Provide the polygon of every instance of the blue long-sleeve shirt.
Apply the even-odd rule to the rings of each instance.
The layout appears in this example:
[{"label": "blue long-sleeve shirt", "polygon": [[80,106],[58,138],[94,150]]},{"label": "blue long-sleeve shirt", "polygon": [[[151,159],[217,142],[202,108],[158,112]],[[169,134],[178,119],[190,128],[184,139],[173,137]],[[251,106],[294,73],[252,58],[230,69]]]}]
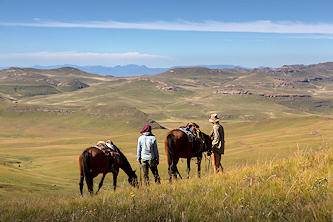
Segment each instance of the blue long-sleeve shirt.
[{"label": "blue long-sleeve shirt", "polygon": [[154,135],[150,134],[143,134],[143,135],[139,137],[138,141],[137,150],[137,157],[138,161],[140,159],[146,160],[159,159],[159,153],[158,151],[156,139]]}]

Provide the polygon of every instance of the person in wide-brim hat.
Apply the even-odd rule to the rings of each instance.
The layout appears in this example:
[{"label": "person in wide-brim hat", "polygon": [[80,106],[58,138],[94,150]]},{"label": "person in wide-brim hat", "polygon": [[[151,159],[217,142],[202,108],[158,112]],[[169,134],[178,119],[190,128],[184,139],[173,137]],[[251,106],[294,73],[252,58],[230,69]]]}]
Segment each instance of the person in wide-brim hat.
[{"label": "person in wide-brim hat", "polygon": [[223,168],[221,162],[221,155],[224,154],[224,143],[225,145],[224,138],[224,130],[222,126],[221,126],[219,122],[220,120],[217,115],[216,113],[210,115],[209,122],[211,122],[213,124],[213,128],[211,134],[212,143],[213,157],[213,164],[215,173],[219,173],[218,172],[222,174],[223,170]]},{"label": "person in wide-brim hat", "polygon": [[209,121],[209,122],[213,123],[221,121],[220,120],[217,115],[218,114],[213,113],[215,114],[211,114]]}]

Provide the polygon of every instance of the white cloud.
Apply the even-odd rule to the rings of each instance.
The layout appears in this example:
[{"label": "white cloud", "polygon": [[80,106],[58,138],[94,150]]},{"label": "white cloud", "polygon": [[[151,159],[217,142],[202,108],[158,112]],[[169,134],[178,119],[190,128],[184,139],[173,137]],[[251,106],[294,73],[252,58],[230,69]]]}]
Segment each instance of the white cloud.
[{"label": "white cloud", "polygon": [[0,54],[1,66],[14,66],[18,65],[22,66],[43,65],[75,64],[76,65],[98,65],[111,66],[115,65],[138,64],[148,64],[148,65],[157,63],[162,62],[166,60],[170,60],[170,58],[166,56],[155,55],[147,54],[143,54],[138,52],[116,53],[100,53],[84,52],[86,53],[78,52],[70,52],[67,51],[63,52],[42,52],[20,53],[4,53]]},{"label": "white cloud", "polygon": [[286,21],[280,22],[275,22],[268,20],[264,20],[245,22],[231,22],[209,21],[197,22],[183,21],[177,21],[173,22],[165,21],[141,22],[130,22],[106,21],[75,22],[42,21],[38,20],[33,23],[20,23],[0,22],[0,26],[11,26],[34,27],[43,27],[66,28],[92,28],[115,29],[130,29],[153,30],[185,31],[197,31],[220,32],[244,32],[267,33],[298,33],[309,34],[313,33],[322,34],[333,34],[333,24],[329,23],[310,23]]},{"label": "white cloud", "polygon": [[320,39],[329,40],[333,40],[333,35],[305,35],[307,36],[302,35],[300,36],[288,36],[288,38],[293,39]]}]

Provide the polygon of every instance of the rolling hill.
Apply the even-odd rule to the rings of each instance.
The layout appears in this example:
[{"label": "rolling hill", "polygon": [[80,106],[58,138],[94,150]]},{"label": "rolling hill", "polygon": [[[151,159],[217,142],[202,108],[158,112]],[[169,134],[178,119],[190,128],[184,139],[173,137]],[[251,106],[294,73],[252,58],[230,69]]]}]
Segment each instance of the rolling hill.
[{"label": "rolling hill", "polygon": [[226,69],[212,69],[201,67],[175,68],[159,74],[151,76],[128,77],[124,78],[114,77],[105,77],[84,72],[71,67],[47,70],[13,68],[0,71],[0,96],[22,103],[39,105],[74,106],[86,107],[98,105],[107,105],[114,106],[119,105],[134,107],[159,120],[196,119],[205,119],[210,112],[215,111],[222,115],[224,119],[252,119],[311,114],[330,114],[333,107],[333,79],[332,62],[306,66],[302,65],[286,66],[274,69],[265,68],[249,70],[240,68]]},{"label": "rolling hill", "polygon": [[[306,66],[284,66],[277,69],[262,68],[250,70],[238,68],[226,69],[211,69],[203,67],[174,68],[153,76],[120,77],[106,77],[88,73],[70,67],[46,70],[12,68],[0,71],[0,220],[16,221],[20,219],[33,220],[54,220],[65,221],[78,219],[85,221],[111,219],[133,220],[131,212],[144,218],[145,212],[135,208],[134,200],[145,206],[153,217],[160,215],[162,219],[183,220],[194,220],[204,214],[209,221],[209,212],[218,210],[221,214],[214,214],[214,218],[239,221],[246,214],[245,222],[251,215],[254,220],[309,220],[315,218],[324,220],[329,217],[329,172],[327,166],[331,162],[333,126],[332,114],[333,108],[333,79],[332,62]],[[119,176],[119,191],[113,193],[111,176],[107,177],[100,196],[92,198],[78,198],[78,173],[77,156],[85,148],[94,144],[99,140],[111,138],[126,155],[134,168],[138,167],[136,159],[136,145],[140,130],[145,123],[153,125],[161,157],[159,168],[163,186],[153,186],[134,191],[128,186],[125,174],[121,172]],[[226,171],[225,177],[214,177],[209,166],[211,159],[205,156],[202,165],[202,180],[194,179],[196,172],[191,170],[191,180],[178,182],[171,185],[166,184],[168,177],[166,156],[163,150],[163,138],[169,130],[192,121],[196,121],[204,132],[209,133],[211,127],[207,120],[211,112],[219,113],[226,135],[226,153],[223,157],[223,165]],[[152,200],[164,207],[177,201],[177,209],[162,208],[156,209],[150,204]],[[118,208],[112,214],[99,207],[101,203]],[[186,161],[179,161],[180,174],[185,174]],[[135,200],[128,196],[131,191],[138,195]],[[207,206],[205,214],[200,213],[203,205]],[[198,194],[193,201],[189,201],[194,192]],[[213,200],[212,205],[199,200]],[[226,203],[217,208],[214,203]],[[230,186],[238,188],[231,193]],[[189,209],[198,209],[198,213],[194,213]],[[192,169],[197,168],[193,160]],[[200,192],[205,189],[211,192]]]},{"label": "rolling hill", "polygon": [[[134,64],[111,66],[102,66],[98,65],[94,66],[82,66],[76,65],[67,64],[63,65],[41,66],[36,65],[31,67],[19,67],[24,68],[47,69],[56,69],[66,67],[72,67],[87,72],[102,75],[121,77],[131,76],[148,75],[152,75],[160,73],[168,70],[172,68],[180,68],[191,67],[189,66],[180,66],[168,68],[154,68],[148,67],[144,65],[138,65]],[[197,65],[200,67],[205,67],[214,69],[218,69],[233,68],[237,66],[232,65]],[[7,69],[10,67],[0,67],[0,69]]]},{"label": "rolling hill", "polygon": [[6,98],[13,100],[20,98],[29,97],[39,95],[57,94],[59,93],[73,91],[85,88],[91,85],[101,81],[106,78],[100,76],[84,72],[75,68],[67,67],[57,69],[45,70],[26,68],[12,68],[0,70],[0,96]]}]

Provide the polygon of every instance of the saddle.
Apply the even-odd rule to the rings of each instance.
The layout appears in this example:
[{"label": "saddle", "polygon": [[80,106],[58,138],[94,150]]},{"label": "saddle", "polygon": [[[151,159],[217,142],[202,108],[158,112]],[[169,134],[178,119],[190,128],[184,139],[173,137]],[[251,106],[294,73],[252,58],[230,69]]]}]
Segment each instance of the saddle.
[{"label": "saddle", "polygon": [[192,133],[192,132],[188,130],[184,127],[181,127],[178,129],[182,131],[187,135],[189,142],[193,142],[193,141],[195,137]]},{"label": "saddle", "polygon": [[179,127],[179,130],[183,131],[187,136],[188,137],[188,141],[192,144],[192,149],[197,152],[200,150],[200,146],[201,140],[199,133],[200,133],[199,125],[198,125],[195,123],[189,123],[185,126],[183,126]]},{"label": "saddle", "polygon": [[122,160],[121,156],[119,152],[115,151],[108,147],[105,143],[100,142],[94,147],[102,151],[105,155],[107,157],[110,159],[111,167],[111,171],[112,171],[119,168],[120,165],[122,165]]},{"label": "saddle", "polygon": [[110,156],[110,155],[112,151],[109,147],[107,147],[105,143],[100,142],[94,147],[102,151],[106,156]]},{"label": "saddle", "polygon": [[200,128],[199,130],[199,125],[198,125],[195,123],[189,123],[185,126],[183,126],[179,127],[179,130],[183,131],[188,137],[189,142],[191,142],[191,143],[196,140],[200,139],[199,136]]},{"label": "saddle", "polygon": [[105,142],[103,141],[99,141],[95,147],[96,148],[100,149],[106,156],[110,156],[110,153],[114,152],[115,153],[119,153],[119,149],[114,145],[110,142],[109,141]]}]

